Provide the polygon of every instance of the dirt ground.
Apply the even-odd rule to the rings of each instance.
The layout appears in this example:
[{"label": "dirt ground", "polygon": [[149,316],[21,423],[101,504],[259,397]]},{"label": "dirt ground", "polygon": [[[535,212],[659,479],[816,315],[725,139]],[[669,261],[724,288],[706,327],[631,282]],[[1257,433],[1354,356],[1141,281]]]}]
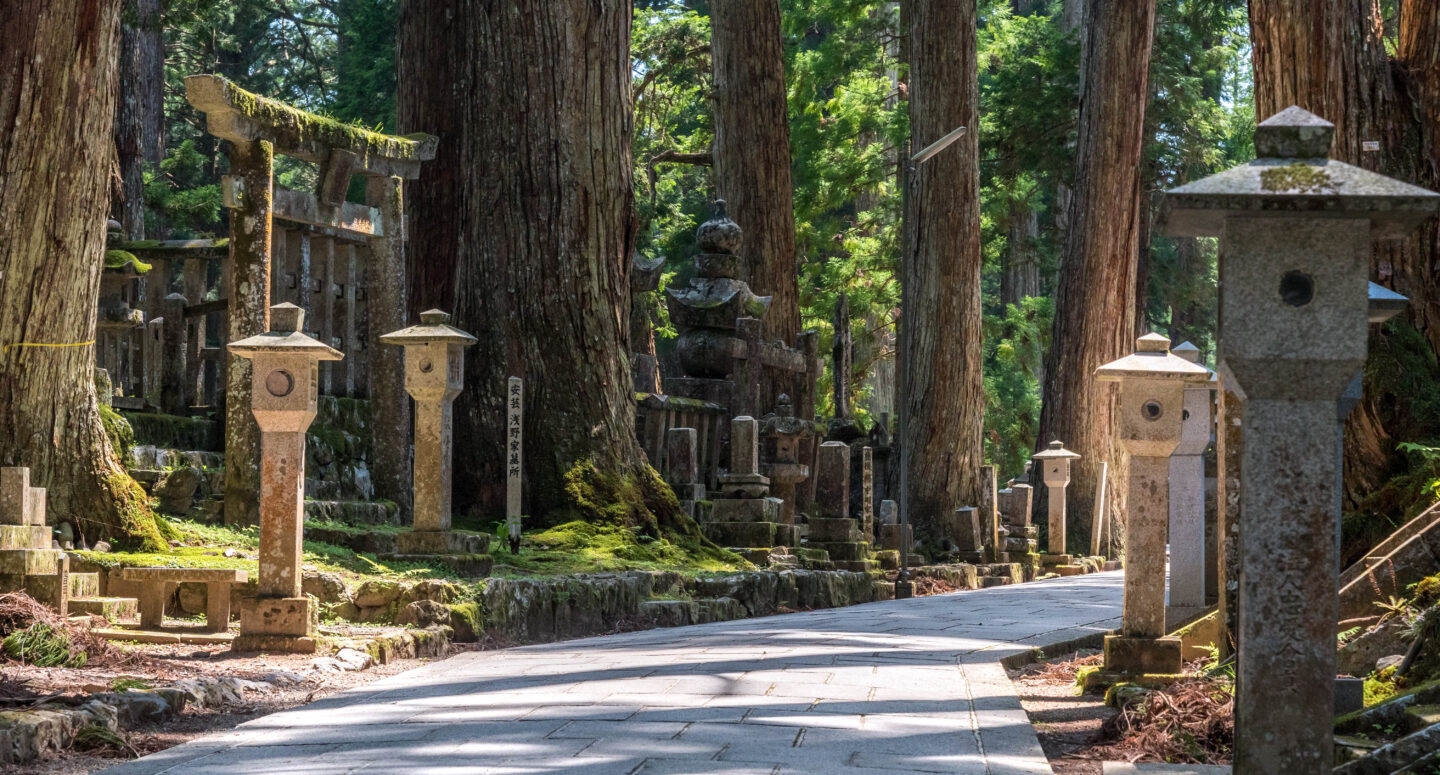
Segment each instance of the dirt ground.
[{"label": "dirt ground", "polygon": [[1102,728],[1105,722],[1116,714],[1115,710],[1105,706],[1101,695],[1078,695],[1075,680],[1077,668],[1101,664],[1102,655],[1094,649],[1065,654],[1009,672],[1019,692],[1022,704],[1036,730],[1043,749],[1056,775],[1101,775],[1102,765],[1094,746],[1103,741]]},{"label": "dirt ground", "polygon": [[[159,687],[187,678],[221,676],[257,680],[274,673],[289,672],[303,676],[306,681],[265,692],[246,692],[244,705],[198,709],[191,707],[168,721],[143,725],[124,734],[128,748],[112,747],[86,753],[66,751],[44,760],[17,766],[0,766],[0,773],[33,773],[37,775],[74,775],[99,771],[134,757],[162,750],[208,734],[227,730],[239,724],[264,715],[302,705],[346,689],[421,666],[433,659],[401,659],[361,671],[321,673],[308,669],[313,655],[264,654],[232,655],[226,647],[183,645],[135,645],[124,647],[126,657],[106,659],[106,664],[81,668],[38,668],[0,661],[0,707],[17,708],[41,698],[85,693],[110,691],[115,682],[138,678]],[[472,645],[452,646],[451,654],[479,647]]]}]

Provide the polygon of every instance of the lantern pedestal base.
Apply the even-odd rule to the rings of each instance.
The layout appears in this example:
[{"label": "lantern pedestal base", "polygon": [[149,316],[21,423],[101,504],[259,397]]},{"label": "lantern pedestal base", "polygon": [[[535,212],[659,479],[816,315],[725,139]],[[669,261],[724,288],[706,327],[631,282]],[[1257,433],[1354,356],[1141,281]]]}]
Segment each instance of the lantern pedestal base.
[{"label": "lantern pedestal base", "polygon": [[309,597],[288,598],[261,597],[244,601],[241,607],[241,632],[232,643],[232,651],[270,651],[292,653],[315,653],[318,645],[318,611]]},{"label": "lantern pedestal base", "polygon": [[1106,636],[1104,643],[1104,670],[1129,675],[1160,674],[1175,674],[1181,672],[1183,667],[1181,638],[1175,637],[1144,637]]}]

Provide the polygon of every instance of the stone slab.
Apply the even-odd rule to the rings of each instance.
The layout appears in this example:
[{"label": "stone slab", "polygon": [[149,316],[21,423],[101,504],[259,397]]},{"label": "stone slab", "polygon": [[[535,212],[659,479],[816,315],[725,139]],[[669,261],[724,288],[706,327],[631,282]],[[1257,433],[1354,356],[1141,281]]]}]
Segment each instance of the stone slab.
[{"label": "stone slab", "polygon": [[244,583],[248,580],[248,571],[218,568],[175,568],[153,567],[128,567],[121,570],[121,579],[126,581],[141,582],[200,582],[209,583],[213,582]]},{"label": "stone slab", "polygon": [[1104,643],[1104,663],[1107,670],[1133,675],[1150,674],[1178,674],[1183,668],[1181,639],[1177,637],[1165,637],[1153,638],[1112,635],[1106,637]]},{"label": "stone slab", "polygon": [[396,534],[396,550],[399,555],[451,555],[484,554],[489,551],[491,536],[487,534],[453,530],[425,531],[413,530]]}]

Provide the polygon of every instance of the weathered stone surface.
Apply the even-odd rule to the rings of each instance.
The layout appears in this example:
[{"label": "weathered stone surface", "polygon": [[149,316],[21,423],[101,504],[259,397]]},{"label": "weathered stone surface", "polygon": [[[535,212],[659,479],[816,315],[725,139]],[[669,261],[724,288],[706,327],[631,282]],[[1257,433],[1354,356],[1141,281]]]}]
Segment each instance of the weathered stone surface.
[{"label": "weathered stone surface", "polygon": [[1178,672],[1181,664],[1181,640],[1174,637],[1143,637],[1107,636],[1104,644],[1105,664],[1106,670],[1133,675],[1154,674],[1173,674]]},{"label": "weathered stone surface", "polygon": [[808,526],[807,540],[813,543],[850,542],[861,540],[861,534],[856,525],[856,520],[837,518],[822,518],[817,517],[809,519]]},{"label": "weathered stone surface", "polygon": [[336,604],[349,600],[349,595],[343,580],[339,575],[331,573],[307,573],[302,574],[302,592],[307,595],[314,596],[321,604]]},{"label": "weathered stone surface", "polygon": [[728,547],[770,547],[775,545],[775,534],[776,524],[772,522],[723,522],[713,521],[702,524],[702,529],[706,536],[718,545]]},{"label": "weathered stone surface", "polygon": [[373,608],[386,606],[397,601],[401,597],[402,589],[399,583],[391,581],[376,581],[365,581],[356,591],[353,597],[355,604],[362,608]]},{"label": "weathered stone surface", "polygon": [[418,600],[407,604],[398,611],[395,620],[395,624],[427,627],[444,624],[449,624],[451,617],[450,608],[440,603],[429,600]]},{"label": "weathered stone surface", "polygon": [[767,498],[723,499],[713,500],[709,522],[767,522],[778,523],[781,515],[782,503],[779,498]]},{"label": "weathered stone surface", "polygon": [[[691,484],[699,481],[697,446],[697,433],[695,428],[670,428],[666,435],[666,481],[673,486]],[[732,444],[735,443],[732,435]]]},{"label": "weathered stone surface", "polygon": [[202,478],[200,472],[194,468],[184,467],[168,472],[156,485],[152,493],[158,501],[159,508],[166,513],[184,515],[189,512],[195,495],[201,484]]},{"label": "weathered stone surface", "polygon": [[849,517],[850,469],[850,447],[842,442],[826,442],[820,445],[817,460],[817,478],[816,505],[819,516],[830,518],[845,518]]},{"label": "weathered stone surface", "polygon": [[1051,553],[1062,554],[1066,552],[1066,502],[1065,491],[1070,479],[1070,463],[1081,456],[1063,448],[1063,442],[1056,440],[1051,442],[1047,450],[1033,456],[1033,460],[1040,465],[1043,478],[1048,490],[1048,521],[1047,548]]}]

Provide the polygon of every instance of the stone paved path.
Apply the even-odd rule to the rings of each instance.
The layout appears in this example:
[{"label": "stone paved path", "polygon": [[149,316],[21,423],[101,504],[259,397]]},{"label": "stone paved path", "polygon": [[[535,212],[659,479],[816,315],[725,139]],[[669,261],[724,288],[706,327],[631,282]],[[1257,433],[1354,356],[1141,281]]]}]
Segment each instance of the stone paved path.
[{"label": "stone paved path", "polygon": [[1114,572],[914,599],[683,628],[663,629],[496,651],[466,653],[298,708],[248,722],[227,733],[208,737],[105,771],[117,775],[180,773],[188,775],[388,773],[610,775],[717,773],[876,775],[883,773],[1050,773],[1036,736],[998,660],[1026,649],[1064,642],[1119,625],[1123,574]]}]

